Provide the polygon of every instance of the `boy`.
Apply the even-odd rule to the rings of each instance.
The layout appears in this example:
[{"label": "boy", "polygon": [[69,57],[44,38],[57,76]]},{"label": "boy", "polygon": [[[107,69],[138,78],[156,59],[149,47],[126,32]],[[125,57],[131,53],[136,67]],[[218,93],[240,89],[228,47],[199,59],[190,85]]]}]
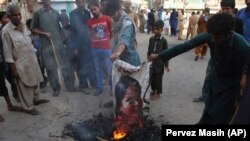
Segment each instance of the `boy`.
[{"label": "boy", "polygon": [[48,80],[45,74],[45,69],[43,63],[42,65],[41,49],[41,44],[40,40],[39,35],[33,32],[32,33],[31,27],[32,19],[28,19],[26,22],[27,29],[28,28],[31,32],[30,37],[32,41],[32,43],[34,47],[36,50],[36,54],[39,65],[40,66],[44,81],[40,83],[40,88],[42,89],[46,87]]},{"label": "boy", "polygon": [[[152,100],[157,99],[159,98],[161,93],[162,93],[162,79],[164,72],[164,65],[168,73],[170,71],[168,65],[168,61],[156,60],[158,61],[153,61],[152,64],[150,71],[150,78],[152,93],[151,91],[151,96]],[[148,57],[152,54],[160,53],[161,52],[166,49],[168,49],[168,45],[167,40],[163,37],[161,33],[162,33],[164,25],[164,23],[162,20],[158,20],[154,25],[154,36],[150,38],[149,43],[147,55]]]},{"label": "boy", "polygon": [[202,116],[198,124],[229,124],[235,110],[235,102],[240,94],[240,82],[242,75],[242,70],[244,65],[246,61],[246,57],[250,55],[250,46],[244,38],[240,35],[234,32],[233,33],[235,20],[231,15],[224,13],[216,14],[209,19],[207,27],[208,32],[203,33],[184,43],[185,44],[178,45],[168,50],[165,50],[159,54],[152,54],[149,58],[149,60],[154,60],[161,59],[168,60],[195,47],[206,43],[209,45],[211,52],[211,68],[209,77],[210,79],[209,93]]}]

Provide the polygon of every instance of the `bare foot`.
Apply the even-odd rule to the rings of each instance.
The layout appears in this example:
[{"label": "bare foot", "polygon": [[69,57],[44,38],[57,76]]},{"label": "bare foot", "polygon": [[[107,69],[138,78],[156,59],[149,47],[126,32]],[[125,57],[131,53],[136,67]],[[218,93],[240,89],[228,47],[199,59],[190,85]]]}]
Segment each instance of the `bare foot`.
[{"label": "bare foot", "polygon": [[24,111],[26,110],[21,107],[15,106],[12,106],[8,107],[8,110],[11,111],[22,112],[26,112]]},{"label": "bare foot", "polygon": [[3,119],[2,115],[0,115],[0,123],[3,122],[4,122],[4,117]]}]

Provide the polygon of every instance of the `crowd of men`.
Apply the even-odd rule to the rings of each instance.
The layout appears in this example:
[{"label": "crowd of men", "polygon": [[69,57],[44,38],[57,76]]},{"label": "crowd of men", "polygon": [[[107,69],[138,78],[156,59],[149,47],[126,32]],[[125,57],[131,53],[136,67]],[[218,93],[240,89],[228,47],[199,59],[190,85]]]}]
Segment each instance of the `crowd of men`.
[{"label": "crowd of men", "polygon": [[[38,115],[40,112],[35,109],[35,105],[50,102],[45,99],[39,99],[39,89],[46,86],[47,80],[53,91],[53,96],[59,96],[61,91],[61,85],[59,79],[60,75],[62,76],[63,84],[68,92],[79,91],[79,90],[86,94],[90,94],[90,89],[94,89],[94,95],[97,96],[104,92],[103,80],[107,80],[108,84],[112,88],[111,74],[112,66],[112,61],[118,58],[137,67],[141,64],[139,56],[136,50],[136,33],[138,24],[141,32],[144,32],[145,22],[142,10],[138,16],[131,8],[131,1],[124,2],[124,7],[121,6],[121,2],[116,0],[103,0],[100,5],[99,1],[93,0],[89,2],[87,10],[85,0],[76,0],[77,8],[69,13],[69,17],[63,10],[60,15],[59,12],[51,7],[51,0],[42,0],[43,7],[34,13],[32,19],[28,20],[25,27],[21,20],[22,17],[20,9],[17,5],[9,5],[5,13],[0,13],[2,25],[1,34],[2,47],[0,59],[1,63],[1,95],[5,98],[7,105],[9,111],[16,111],[25,112],[32,115]],[[235,110],[233,104],[240,89],[239,85],[241,77],[248,77],[248,70],[244,75],[239,71],[244,68],[250,69],[247,60],[250,55],[249,51],[250,35],[249,31],[250,9],[250,0],[245,0],[247,7],[241,10],[237,14],[237,20],[240,22],[236,22],[234,12],[235,4],[235,0],[222,0],[221,5],[223,15],[219,14],[209,17],[209,11],[204,10],[204,13],[198,19],[193,12],[189,20],[188,32],[193,38],[183,44],[164,51],[159,54],[153,54],[149,56],[149,60],[158,60],[156,59],[168,60],[175,56],[193,48],[201,46],[208,46],[211,50],[211,58],[207,67],[213,68],[206,72],[208,77],[207,85],[208,97],[207,102],[200,124],[228,124]],[[171,35],[176,36],[178,30],[178,39],[182,39],[184,12],[182,9],[178,14],[174,9],[170,16],[170,23]],[[22,107],[16,107],[12,105],[6,88],[5,79],[7,73],[11,74],[9,81],[15,98],[22,103]],[[153,9],[148,15],[148,33],[153,29],[156,21],[156,17],[162,17],[162,14],[155,15]],[[244,87],[249,79],[242,83],[242,93],[246,93]],[[205,30],[199,29],[199,24],[204,24]],[[238,28],[242,28],[243,33],[236,34]],[[79,81],[79,87],[74,86],[77,77]],[[225,49],[222,47],[236,47],[231,49]],[[196,27],[199,35],[195,37]],[[227,24],[221,19],[228,20]],[[224,24],[225,28],[218,28]],[[196,55],[203,58],[204,52],[203,55]],[[0,115],[0,121],[4,120]],[[7,17],[10,21],[5,21]]]}]

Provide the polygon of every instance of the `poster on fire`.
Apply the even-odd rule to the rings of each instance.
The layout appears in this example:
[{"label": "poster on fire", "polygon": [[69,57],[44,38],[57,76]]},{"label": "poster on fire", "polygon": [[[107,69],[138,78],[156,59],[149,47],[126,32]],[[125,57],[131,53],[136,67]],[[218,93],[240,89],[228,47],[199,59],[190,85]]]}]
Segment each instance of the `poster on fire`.
[{"label": "poster on fire", "polygon": [[130,133],[139,128],[143,127],[144,123],[148,116],[150,103],[149,104],[150,95],[148,91],[149,87],[149,68],[150,64],[145,62],[140,66],[136,67],[125,62],[120,60],[116,60],[113,64],[112,77],[113,89],[114,113],[116,132],[118,135],[124,134],[124,137],[128,133]]}]

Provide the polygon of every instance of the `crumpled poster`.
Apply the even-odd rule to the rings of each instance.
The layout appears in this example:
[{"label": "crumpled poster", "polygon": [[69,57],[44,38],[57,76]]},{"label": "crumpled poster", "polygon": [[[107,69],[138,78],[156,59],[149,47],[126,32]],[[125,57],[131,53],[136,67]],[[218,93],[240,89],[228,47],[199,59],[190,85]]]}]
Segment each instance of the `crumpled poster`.
[{"label": "crumpled poster", "polygon": [[145,62],[140,66],[136,67],[125,62],[120,60],[117,60],[113,62],[112,77],[113,88],[112,90],[113,94],[115,122],[116,130],[119,132],[127,133],[132,132],[137,128],[143,127],[144,122],[148,118],[150,102],[149,104],[150,96],[148,89],[150,88],[149,83],[149,70],[150,64]]}]

